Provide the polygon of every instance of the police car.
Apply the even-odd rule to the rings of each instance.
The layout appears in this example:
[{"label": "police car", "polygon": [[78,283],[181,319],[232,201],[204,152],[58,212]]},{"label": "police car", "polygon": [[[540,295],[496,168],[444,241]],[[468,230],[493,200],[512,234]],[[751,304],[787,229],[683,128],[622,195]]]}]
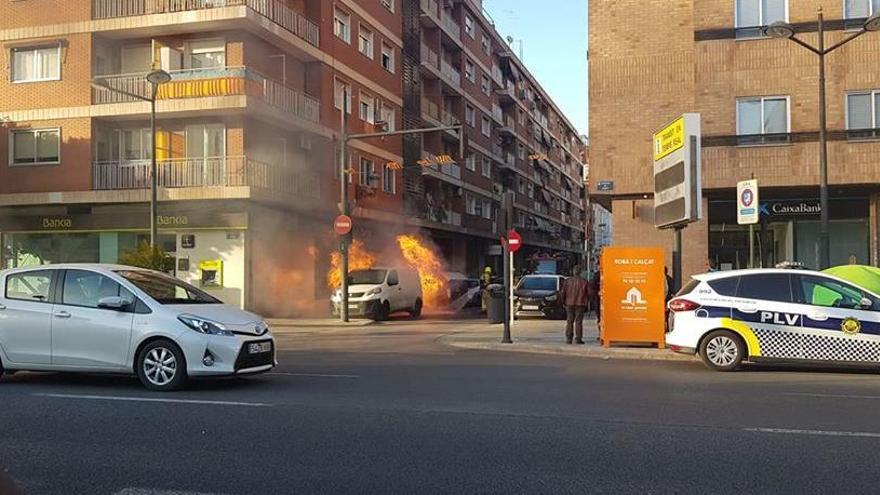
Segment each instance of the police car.
[{"label": "police car", "polygon": [[836,277],[815,271],[782,269],[759,269],[707,273],[693,277],[668,304],[670,319],[666,342],[673,351],[690,354],[698,354],[709,368],[720,371],[736,370],[742,362],[777,361],[861,364],[880,365],[880,296]]}]

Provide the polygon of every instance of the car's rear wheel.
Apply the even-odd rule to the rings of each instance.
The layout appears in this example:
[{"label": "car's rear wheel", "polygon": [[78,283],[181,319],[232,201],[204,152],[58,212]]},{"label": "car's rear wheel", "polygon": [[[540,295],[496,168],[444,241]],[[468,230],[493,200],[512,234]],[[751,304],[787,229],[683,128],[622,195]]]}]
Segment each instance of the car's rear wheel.
[{"label": "car's rear wheel", "polygon": [[421,299],[417,299],[414,304],[413,308],[409,311],[412,318],[417,319],[421,317],[423,307],[423,303]]},{"label": "car's rear wheel", "polygon": [[728,330],[717,330],[708,334],[702,341],[699,348],[700,355],[704,363],[711,369],[718,371],[734,371],[739,367],[745,357],[746,352],[744,343],[738,335]]},{"label": "car's rear wheel", "polygon": [[177,345],[168,340],[163,339],[151,342],[142,348],[137,359],[137,373],[140,380],[147,389],[155,391],[170,391],[179,389],[184,386],[188,378],[185,359],[182,352]]}]

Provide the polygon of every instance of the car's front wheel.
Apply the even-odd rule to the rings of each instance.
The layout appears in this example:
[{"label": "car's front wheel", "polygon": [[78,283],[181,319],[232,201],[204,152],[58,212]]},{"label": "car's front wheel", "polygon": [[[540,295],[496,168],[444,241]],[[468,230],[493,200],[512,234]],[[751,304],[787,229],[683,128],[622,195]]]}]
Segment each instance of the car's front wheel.
[{"label": "car's front wheel", "polygon": [[137,359],[137,373],[140,380],[147,389],[155,391],[170,391],[179,389],[184,386],[188,378],[185,359],[182,352],[177,345],[168,340],[163,339],[151,342],[142,348]]},{"label": "car's front wheel", "polygon": [[737,369],[745,357],[745,346],[738,335],[728,330],[717,330],[708,334],[702,341],[699,348],[700,355],[704,363],[711,369],[718,371],[732,371]]}]

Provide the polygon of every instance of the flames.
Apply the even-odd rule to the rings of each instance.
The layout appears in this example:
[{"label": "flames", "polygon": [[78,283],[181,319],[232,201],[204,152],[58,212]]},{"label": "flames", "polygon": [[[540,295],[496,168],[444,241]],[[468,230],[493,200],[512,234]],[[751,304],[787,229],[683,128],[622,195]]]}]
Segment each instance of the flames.
[{"label": "flames", "polygon": [[445,290],[448,281],[444,273],[443,266],[439,256],[431,249],[427,245],[423,239],[412,235],[401,235],[396,238],[402,256],[411,267],[418,271],[421,280],[423,303],[426,308],[435,308],[446,298]]},{"label": "flames", "polygon": [[[376,257],[365,248],[362,242],[358,240],[354,240],[350,247],[349,254],[349,271],[370,268],[376,264]],[[342,282],[341,265],[341,253],[335,250],[331,256],[331,267],[327,275],[327,284],[329,288],[334,289],[340,287]]]},{"label": "flames", "polygon": [[[399,235],[395,239],[399,252],[392,255],[398,259],[402,258],[413,270],[418,272],[421,282],[422,294],[424,307],[428,309],[440,307],[446,301],[446,288],[448,281],[444,273],[444,264],[442,259],[428,243],[424,238],[413,235]],[[378,256],[367,250],[361,241],[355,240],[350,247],[349,260],[349,270],[367,269],[376,265]],[[327,286],[332,289],[338,288],[341,284],[341,254],[337,251],[331,254],[331,267],[327,275]]]}]

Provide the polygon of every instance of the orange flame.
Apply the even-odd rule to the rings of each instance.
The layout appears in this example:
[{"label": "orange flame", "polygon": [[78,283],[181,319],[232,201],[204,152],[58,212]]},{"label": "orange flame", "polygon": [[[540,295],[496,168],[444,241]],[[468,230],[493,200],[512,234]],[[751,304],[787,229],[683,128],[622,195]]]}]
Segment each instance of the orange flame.
[{"label": "orange flame", "polygon": [[[377,263],[374,255],[367,251],[362,242],[358,240],[354,240],[350,247],[349,254],[349,271],[371,268]],[[328,288],[333,289],[339,288],[342,282],[341,267],[341,253],[335,250],[331,256],[331,268],[328,272],[327,277],[327,284]]]},{"label": "orange flame", "polygon": [[438,254],[428,247],[423,239],[412,235],[400,235],[396,239],[402,255],[408,264],[419,273],[422,289],[424,308],[435,308],[441,305],[446,297],[445,291],[448,281],[444,273],[443,264]]}]

